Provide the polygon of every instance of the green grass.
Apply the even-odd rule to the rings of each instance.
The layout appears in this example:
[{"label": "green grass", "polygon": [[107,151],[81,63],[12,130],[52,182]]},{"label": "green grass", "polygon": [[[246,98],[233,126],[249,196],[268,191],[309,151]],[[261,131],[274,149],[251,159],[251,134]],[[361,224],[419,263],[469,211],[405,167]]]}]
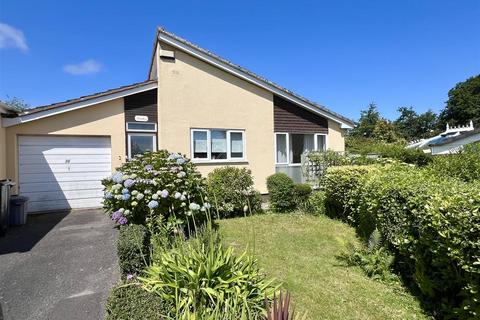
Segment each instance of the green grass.
[{"label": "green grass", "polygon": [[283,287],[290,291],[295,309],[301,314],[307,311],[308,319],[428,319],[422,311],[418,302],[398,284],[387,284],[376,281],[365,276],[359,268],[346,266],[337,256],[346,251],[347,243],[358,242],[354,230],[345,224],[328,218],[297,214],[268,214],[249,217],[224,220],[219,221],[220,229],[226,243],[240,250],[248,247],[249,252],[258,258],[259,263],[269,276],[277,279],[283,283]]}]

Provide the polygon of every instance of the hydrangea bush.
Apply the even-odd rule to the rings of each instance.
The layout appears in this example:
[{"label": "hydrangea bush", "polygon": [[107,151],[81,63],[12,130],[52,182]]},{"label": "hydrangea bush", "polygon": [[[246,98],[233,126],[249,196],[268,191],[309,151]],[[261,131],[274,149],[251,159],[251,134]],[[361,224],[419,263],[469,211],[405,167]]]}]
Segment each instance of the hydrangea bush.
[{"label": "hydrangea bush", "polygon": [[104,188],[104,207],[114,221],[120,225],[131,224],[144,224],[152,228],[166,227],[172,230],[191,226],[204,220],[210,205],[203,197],[204,191],[204,181],[193,163],[185,157],[179,154],[163,150],[156,152],[149,152],[137,156],[125,163],[110,177],[102,181]]}]

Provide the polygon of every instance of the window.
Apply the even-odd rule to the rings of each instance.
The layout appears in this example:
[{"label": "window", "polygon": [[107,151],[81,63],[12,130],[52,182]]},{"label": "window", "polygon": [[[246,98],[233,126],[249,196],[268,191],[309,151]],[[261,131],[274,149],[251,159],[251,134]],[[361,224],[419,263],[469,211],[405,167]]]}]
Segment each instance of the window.
[{"label": "window", "polygon": [[130,133],[128,136],[128,157],[131,158],[138,154],[142,154],[147,151],[156,151],[156,137],[154,134],[150,134]]},{"label": "window", "polygon": [[288,164],[288,147],[287,149],[288,143],[288,134],[284,133],[277,133],[276,136],[276,163],[279,164]]},{"label": "window", "polygon": [[193,131],[193,158],[196,159],[207,159],[208,157],[208,131],[204,130],[200,131],[201,130],[197,130]]},{"label": "window", "polygon": [[245,156],[245,150],[244,131],[236,130],[208,129],[191,129],[192,143],[192,157],[194,160],[217,161],[229,161],[244,160]]},{"label": "window", "polygon": [[156,123],[136,122],[128,122],[127,125],[127,131],[147,132],[156,132],[157,130],[156,125],[157,127]]},{"label": "window", "polygon": [[211,159],[227,159],[227,131],[223,130],[211,130]]},{"label": "window", "polygon": [[315,150],[324,151],[328,150],[327,149],[326,142],[326,134],[316,134],[315,137]]},{"label": "window", "polygon": [[275,133],[276,149],[276,164],[289,164],[296,165],[301,164],[303,154],[308,151],[319,150],[326,150],[326,134],[304,134],[282,133]]}]

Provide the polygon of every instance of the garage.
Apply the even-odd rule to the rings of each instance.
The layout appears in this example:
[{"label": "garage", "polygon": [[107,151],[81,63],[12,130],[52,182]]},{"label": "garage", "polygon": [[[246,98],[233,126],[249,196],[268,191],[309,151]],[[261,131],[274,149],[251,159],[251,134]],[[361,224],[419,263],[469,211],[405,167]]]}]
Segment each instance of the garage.
[{"label": "garage", "polygon": [[27,209],[29,213],[58,210],[100,207],[103,195],[101,181],[103,179],[111,174],[111,144],[110,137],[72,136],[56,136],[52,135],[38,136],[24,135],[26,136],[18,136],[19,186],[19,194],[29,198]]}]

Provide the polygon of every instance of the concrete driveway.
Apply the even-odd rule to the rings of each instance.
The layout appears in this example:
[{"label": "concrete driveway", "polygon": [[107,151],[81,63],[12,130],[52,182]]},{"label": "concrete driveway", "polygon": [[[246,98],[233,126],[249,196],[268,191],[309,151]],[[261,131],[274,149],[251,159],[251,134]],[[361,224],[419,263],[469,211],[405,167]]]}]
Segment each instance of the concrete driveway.
[{"label": "concrete driveway", "polygon": [[115,245],[117,234],[113,224],[101,210],[79,210],[68,213],[52,213],[28,217],[27,225],[20,227],[10,228],[6,237],[0,238],[0,302],[4,320],[41,319],[83,319],[103,319],[104,306],[109,290],[119,280],[119,273]]}]

